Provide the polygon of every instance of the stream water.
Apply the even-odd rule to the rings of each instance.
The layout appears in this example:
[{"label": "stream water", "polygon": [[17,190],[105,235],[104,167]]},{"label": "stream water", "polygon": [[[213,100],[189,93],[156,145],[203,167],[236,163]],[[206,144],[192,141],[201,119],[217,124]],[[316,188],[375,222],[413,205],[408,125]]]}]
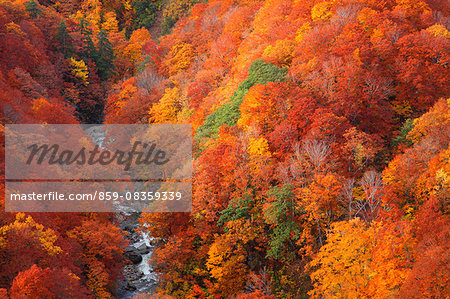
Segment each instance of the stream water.
[{"label": "stream water", "polygon": [[150,237],[147,233],[137,232],[135,230],[138,226],[138,221],[139,215],[135,213],[131,214],[125,212],[119,212],[118,219],[121,219],[121,226],[123,230],[128,232],[128,237],[130,246],[127,249],[127,251],[137,252],[142,258],[141,262],[127,264],[124,268],[124,279],[119,280],[116,298],[124,299],[133,298],[135,295],[144,293],[149,294],[154,293],[158,282],[156,273],[154,271],[150,261],[155,246],[153,242],[154,238]]},{"label": "stream water", "polygon": [[[153,238],[147,233],[134,231],[138,228],[138,219],[140,215],[129,211],[122,207],[118,206],[118,210],[116,215],[122,230],[127,232],[127,237],[129,241],[129,246],[126,250],[133,253],[136,259],[135,263],[131,262],[123,268],[123,278],[118,281],[118,286],[116,298],[123,299],[129,299],[138,294],[146,293],[150,294],[154,292],[157,285],[157,277],[150,263],[151,256],[152,256],[154,247]],[[85,128],[86,133],[92,138],[95,143],[101,147],[105,137],[105,133],[101,129],[101,125],[92,125]],[[142,259],[138,258],[139,255]]]}]

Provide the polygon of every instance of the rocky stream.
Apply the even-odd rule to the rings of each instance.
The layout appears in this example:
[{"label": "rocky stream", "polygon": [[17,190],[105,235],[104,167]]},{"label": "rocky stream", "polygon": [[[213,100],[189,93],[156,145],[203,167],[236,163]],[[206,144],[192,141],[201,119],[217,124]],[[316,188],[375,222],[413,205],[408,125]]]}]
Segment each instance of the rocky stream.
[{"label": "rocky stream", "polygon": [[155,245],[154,238],[149,237],[147,233],[139,232],[135,231],[138,226],[138,222],[139,214],[135,213],[120,212],[117,216],[121,224],[122,230],[127,232],[130,246],[127,247],[124,254],[129,262],[130,263],[123,268],[123,278],[118,282],[119,288],[118,286],[117,298],[124,299],[132,298],[135,295],[143,293],[150,294],[154,292],[157,285],[157,277],[149,261],[152,255]]},{"label": "rocky stream", "polygon": [[[118,210],[115,215],[119,221],[121,229],[126,232],[129,245],[124,252],[125,257],[129,263],[123,267],[123,278],[118,281],[118,289],[116,294],[116,298],[123,299],[131,299],[135,295],[144,293],[149,294],[153,293],[157,285],[157,277],[149,262],[156,244],[155,240],[146,233],[136,231],[139,225],[138,220],[140,213],[132,212],[127,210],[123,207],[118,206]],[[95,143],[101,147],[105,137],[105,132],[101,129],[101,125],[90,125],[85,128],[86,133],[92,138]]]}]

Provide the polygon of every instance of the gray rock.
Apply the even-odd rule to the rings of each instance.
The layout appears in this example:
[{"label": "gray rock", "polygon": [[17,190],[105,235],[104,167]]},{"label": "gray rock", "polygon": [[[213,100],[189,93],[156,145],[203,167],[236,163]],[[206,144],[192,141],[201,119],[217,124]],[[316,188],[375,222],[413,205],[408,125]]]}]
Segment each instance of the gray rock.
[{"label": "gray rock", "polygon": [[125,288],[126,290],[131,291],[132,291],[132,292],[137,290],[137,287],[134,285],[130,283],[127,283],[127,284]]},{"label": "gray rock", "polygon": [[124,226],[123,230],[129,232],[129,233],[133,233],[135,229],[135,226],[130,224],[128,224]]},{"label": "gray rock", "polygon": [[123,272],[125,280],[129,282],[133,281],[133,282],[138,280],[144,276],[144,273],[138,270],[136,266],[134,265],[126,265],[124,268],[124,272]]},{"label": "gray rock", "polygon": [[150,248],[144,243],[142,244],[141,245],[137,247],[138,252],[141,254],[148,254],[150,252]]},{"label": "gray rock", "polygon": [[138,263],[142,262],[142,257],[138,250],[134,247],[127,247],[124,254],[125,257],[135,264],[140,264]]}]

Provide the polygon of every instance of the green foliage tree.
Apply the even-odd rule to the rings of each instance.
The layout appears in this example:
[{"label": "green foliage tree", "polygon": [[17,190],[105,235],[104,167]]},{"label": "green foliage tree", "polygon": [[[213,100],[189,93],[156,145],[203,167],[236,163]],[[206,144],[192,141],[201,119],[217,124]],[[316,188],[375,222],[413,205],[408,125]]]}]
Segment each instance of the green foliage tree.
[{"label": "green foliage tree", "polygon": [[414,143],[409,139],[407,137],[408,133],[414,128],[414,123],[413,119],[407,119],[404,123],[400,129],[400,134],[394,138],[392,142],[393,146],[397,146],[401,144],[404,144],[408,146],[410,146]]},{"label": "green foliage tree", "polygon": [[98,70],[99,75],[101,79],[106,80],[111,77],[115,68],[113,62],[115,57],[112,45],[108,38],[108,34],[102,29],[97,36],[98,40],[98,48],[96,65]]},{"label": "green foliage tree", "polygon": [[56,38],[60,45],[59,50],[63,53],[65,58],[67,58],[73,56],[73,49],[72,42],[70,36],[67,31],[67,27],[65,22],[66,21],[62,20],[58,28],[58,32],[57,33]]},{"label": "green foliage tree", "polygon": [[250,212],[251,208],[252,200],[252,195],[248,194],[243,195],[245,196],[234,199],[231,199],[230,202],[226,208],[220,212],[221,215],[218,221],[218,226],[223,226],[226,222],[244,218],[249,219],[251,216]]},{"label": "green foliage tree", "polygon": [[286,184],[281,187],[274,187],[269,190],[267,194],[269,198],[267,207],[264,212],[264,221],[272,226],[272,231],[270,236],[269,247],[267,252],[267,256],[276,259],[289,259],[289,253],[292,255],[292,251],[286,249],[286,242],[290,239],[298,239],[300,231],[299,225],[294,221],[295,209],[295,203],[294,199],[293,186],[289,184]]},{"label": "green foliage tree", "polygon": [[81,54],[83,58],[89,59],[95,62],[96,62],[98,58],[98,54],[92,39],[92,31],[89,27],[89,22],[84,18],[83,17],[80,21],[80,32],[82,36],[84,45],[83,49]]},{"label": "green foliage tree", "polygon": [[165,16],[161,25],[161,35],[165,35],[170,34],[171,31],[173,26],[175,25],[178,20],[178,19],[168,16]]},{"label": "green foliage tree", "polygon": [[227,103],[220,107],[206,118],[204,125],[198,128],[195,137],[196,141],[199,142],[205,137],[213,138],[217,137],[217,134],[221,125],[234,126],[240,117],[240,113],[239,108],[245,95],[247,94],[249,89],[256,84],[262,84],[264,85],[270,82],[276,82],[283,81],[285,78],[287,73],[287,69],[278,67],[271,63],[265,63],[261,58],[252,63],[248,71],[248,77],[241,84],[231,98],[231,102]]},{"label": "green foliage tree", "polygon": [[135,14],[134,25],[134,29],[139,29],[143,27],[147,28],[147,29],[151,27],[154,23],[156,19],[156,13],[160,7],[160,1],[144,0],[138,0],[133,2],[133,7]]},{"label": "green foliage tree", "polygon": [[162,30],[161,34],[164,35],[169,34],[172,28],[178,20],[187,15],[195,4],[207,1],[193,0],[170,0],[168,6],[167,4],[163,10],[163,14],[164,18],[161,26]]},{"label": "green foliage tree", "polygon": [[26,6],[25,10],[30,13],[31,18],[36,18],[41,15],[42,12],[41,11],[39,8],[39,5],[33,0],[26,2]]}]

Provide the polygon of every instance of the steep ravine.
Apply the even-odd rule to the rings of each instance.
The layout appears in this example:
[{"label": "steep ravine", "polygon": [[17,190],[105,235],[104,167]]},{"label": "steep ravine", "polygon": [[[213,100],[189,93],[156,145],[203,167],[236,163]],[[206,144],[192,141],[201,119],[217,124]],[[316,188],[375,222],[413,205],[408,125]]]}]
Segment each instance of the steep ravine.
[{"label": "steep ravine", "polygon": [[[125,256],[129,262],[123,269],[123,278],[118,281],[118,286],[116,298],[123,299],[133,298],[133,296],[143,293],[153,293],[157,285],[157,279],[156,274],[153,270],[149,262],[153,252],[154,246],[153,238],[146,233],[135,232],[139,225],[138,223],[139,213],[131,212],[119,208],[115,215],[119,221],[121,229],[126,232],[129,245],[126,249]],[[100,130],[100,125],[87,126],[86,131],[88,135],[92,138],[95,143],[101,146],[105,138],[104,131]]]},{"label": "steep ravine", "polygon": [[117,215],[120,221],[122,230],[128,232],[128,237],[130,246],[126,249],[125,255],[130,262],[131,263],[124,267],[124,278],[118,282],[118,288],[116,297],[122,299],[131,298],[135,295],[143,293],[153,293],[157,285],[157,279],[156,274],[153,270],[149,262],[153,252],[154,247],[153,238],[149,237],[148,234],[140,232],[138,233],[134,231],[138,228],[138,222],[139,214],[120,211]]}]

